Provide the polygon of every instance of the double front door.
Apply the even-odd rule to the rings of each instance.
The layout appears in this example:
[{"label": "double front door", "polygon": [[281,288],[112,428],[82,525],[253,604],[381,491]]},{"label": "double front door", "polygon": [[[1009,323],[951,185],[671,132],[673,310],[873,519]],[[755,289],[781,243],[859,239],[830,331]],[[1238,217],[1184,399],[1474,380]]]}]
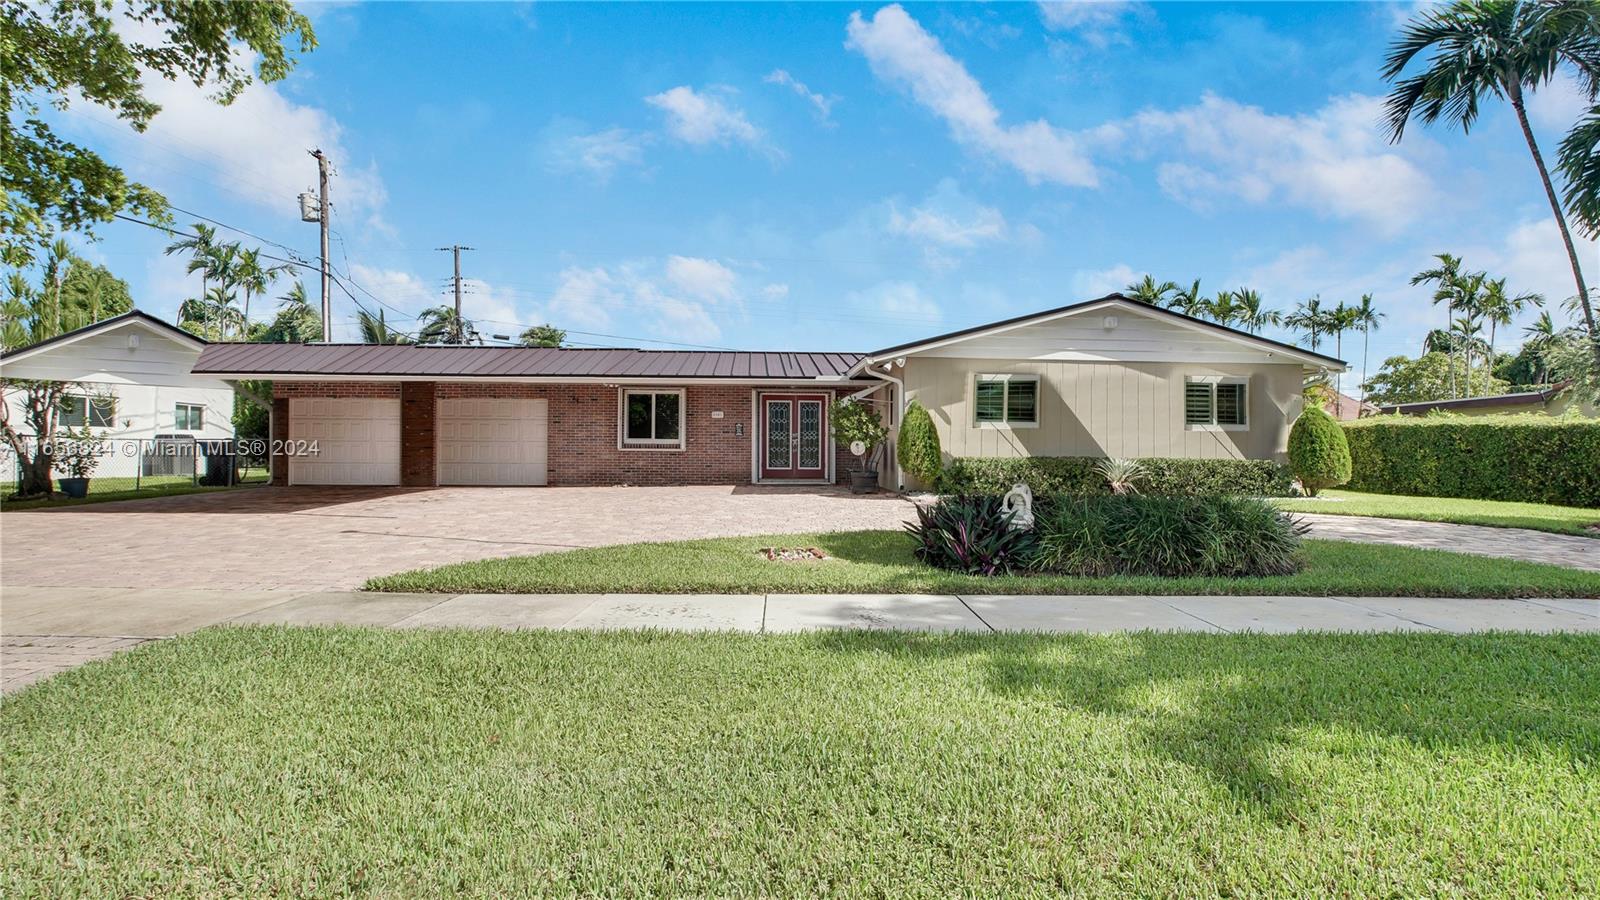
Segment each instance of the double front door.
[{"label": "double front door", "polygon": [[827,478],[826,451],[828,443],[827,412],[827,396],[819,394],[762,394],[760,405],[760,470],[762,479],[788,479],[823,480]]}]

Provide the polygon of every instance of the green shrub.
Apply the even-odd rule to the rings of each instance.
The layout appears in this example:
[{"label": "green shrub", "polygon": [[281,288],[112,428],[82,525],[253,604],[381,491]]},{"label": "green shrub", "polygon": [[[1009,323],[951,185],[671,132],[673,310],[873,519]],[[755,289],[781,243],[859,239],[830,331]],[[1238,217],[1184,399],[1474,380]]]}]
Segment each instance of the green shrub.
[{"label": "green shrub", "polygon": [[1288,455],[1291,469],[1309,495],[1313,496],[1322,489],[1347,483],[1351,477],[1351,453],[1344,433],[1337,422],[1323,410],[1314,406],[1307,406],[1292,427],[1288,441]]},{"label": "green shrub", "polygon": [[917,508],[918,521],[905,527],[917,543],[914,553],[918,559],[935,567],[968,574],[990,576],[1011,574],[1025,571],[1032,563],[1036,543],[1033,531],[1011,528],[1011,516],[1004,511],[1001,496],[973,496],[944,497],[937,502]]},{"label": "green shrub", "polygon": [[1304,567],[1300,538],[1305,528],[1264,500],[1220,496],[1198,497],[1116,495],[1062,498],[1045,504],[1037,521],[1038,547],[1033,561],[1037,568],[1063,574],[1089,576],[1126,575],[1243,577],[1292,574]]},{"label": "green shrub", "polygon": [[1350,489],[1378,493],[1546,503],[1600,509],[1600,420],[1526,415],[1468,417],[1439,415],[1423,417],[1383,416],[1347,423],[1344,428],[1353,461]]},{"label": "green shrub", "polygon": [[865,471],[875,471],[877,449],[887,439],[888,429],[883,422],[878,411],[868,404],[859,400],[847,398],[832,405],[829,413],[830,426],[835,442],[847,450],[853,442],[860,441],[865,447],[865,451],[859,462]]},{"label": "green shrub", "polygon": [[898,433],[897,450],[897,459],[903,470],[925,484],[934,485],[939,484],[942,468],[942,455],[938,435],[930,414],[914,399],[906,410]]},{"label": "green shrub", "polygon": [[[1036,496],[1087,495],[1104,494],[1110,491],[1104,475],[1096,469],[1103,460],[1093,457],[1029,457],[1021,458],[953,458],[946,466],[939,488],[948,493],[1002,493],[1018,482],[1027,483]],[[1285,466],[1268,460],[1150,458],[1138,460],[1144,471],[1138,483],[1140,492],[1153,495],[1215,495],[1282,496],[1289,494],[1292,481]]]}]

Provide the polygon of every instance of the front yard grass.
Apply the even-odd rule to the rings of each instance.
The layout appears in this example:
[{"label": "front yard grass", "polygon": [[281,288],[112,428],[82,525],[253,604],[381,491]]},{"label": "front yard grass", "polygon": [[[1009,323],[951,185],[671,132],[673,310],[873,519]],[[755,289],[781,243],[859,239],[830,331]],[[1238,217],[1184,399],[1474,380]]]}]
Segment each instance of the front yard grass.
[{"label": "front yard grass", "polygon": [[1273,501],[1281,508],[1294,512],[1381,517],[1424,521],[1520,528],[1600,538],[1600,510],[1544,504],[1455,498],[1417,497],[1334,490],[1319,492],[1319,499],[1281,499]]},{"label": "front yard grass", "polygon": [[35,896],[814,896],[1581,896],[1600,881],[1600,635],[922,635],[846,632],[783,636],[252,628],[210,629],[63,674],[6,699],[0,718],[6,787],[0,796],[0,895]]},{"label": "front yard grass", "polygon": [[[1307,569],[1295,575],[1252,578],[1206,578],[1021,576],[989,578],[954,574],[924,565],[912,556],[913,540],[899,531],[860,531],[637,544],[469,562],[375,578],[365,584],[368,590],[405,592],[520,593],[857,593],[1409,596],[1478,597],[1600,597],[1600,574],[1547,565],[1413,548],[1321,540],[1306,540]],[[835,558],[816,562],[771,562],[758,555],[761,547],[816,547]]]}]

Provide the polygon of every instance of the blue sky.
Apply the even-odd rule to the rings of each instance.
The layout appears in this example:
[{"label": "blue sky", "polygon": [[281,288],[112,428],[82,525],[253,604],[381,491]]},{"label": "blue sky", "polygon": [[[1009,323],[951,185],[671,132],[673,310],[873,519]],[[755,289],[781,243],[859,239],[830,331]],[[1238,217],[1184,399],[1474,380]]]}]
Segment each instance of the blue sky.
[{"label": "blue sky", "polygon": [[[314,184],[313,145],[336,159],[334,268],[387,304],[403,329],[419,309],[441,301],[451,262],[436,246],[466,244],[467,308],[489,334],[549,320],[584,344],[660,346],[639,339],[750,349],[862,350],[1100,295],[1145,274],[1215,289],[1251,285],[1280,310],[1314,293],[1330,304],[1372,292],[1388,316],[1371,354],[1414,353],[1424,331],[1444,318],[1407,279],[1443,250],[1555,299],[1569,295],[1570,279],[1543,196],[1509,110],[1493,106],[1470,136],[1417,127],[1396,147],[1379,130],[1382,52],[1411,5],[1373,4],[624,4],[307,4],[321,43],[283,83],[253,86],[234,106],[220,110],[187,85],[153,84],[165,111],[139,136],[93,107],[74,106],[59,122],[183,207],[315,256],[316,226],[300,223],[294,196]],[[196,285],[146,228],[116,222],[86,252],[131,282],[139,307],[169,317]],[[1561,85],[1534,98],[1534,127],[1549,150],[1578,113],[1575,93]],[[354,303],[336,291],[336,337],[351,337]],[[1583,257],[1600,272],[1592,242]]]}]

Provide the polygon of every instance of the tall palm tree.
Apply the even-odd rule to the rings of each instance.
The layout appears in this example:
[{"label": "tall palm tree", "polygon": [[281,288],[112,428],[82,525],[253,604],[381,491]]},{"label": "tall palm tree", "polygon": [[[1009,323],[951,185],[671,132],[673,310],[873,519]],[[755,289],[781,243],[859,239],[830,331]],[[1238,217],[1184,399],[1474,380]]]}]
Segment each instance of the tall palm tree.
[{"label": "tall palm tree", "polygon": [[[1517,0],[1461,0],[1443,8],[1424,9],[1404,27],[1398,40],[1393,43],[1381,74],[1394,82],[1420,54],[1433,50],[1423,72],[1397,81],[1387,100],[1387,124],[1391,141],[1398,142],[1411,118],[1429,125],[1443,118],[1468,132],[1478,116],[1484,97],[1502,98],[1511,104],[1562,237],[1582,309],[1592,338],[1599,334],[1579,260],[1562,207],[1530,125],[1525,106],[1526,96],[1549,83],[1562,69],[1573,71],[1591,103],[1600,91],[1600,14],[1593,0],[1553,0],[1549,2],[1521,2]],[[1594,341],[1594,353],[1600,362],[1600,341]]]},{"label": "tall palm tree", "polygon": [[201,276],[201,290],[200,295],[202,302],[208,290],[209,266],[202,261],[209,258],[212,250],[216,245],[216,229],[201,223],[193,223],[193,236],[186,236],[178,238],[164,248],[164,256],[179,252],[187,252],[191,258],[186,268],[186,273],[191,274],[198,272]]},{"label": "tall palm tree", "polygon": [[1191,316],[1197,316],[1202,312],[1207,300],[1201,289],[1201,283],[1199,279],[1195,279],[1189,288],[1178,288],[1167,303],[1167,308]]},{"label": "tall palm tree", "polygon": [[[1434,255],[1440,264],[1415,274],[1409,282],[1414,286],[1430,282],[1436,286],[1431,302],[1436,305],[1441,302],[1446,303],[1447,325],[1454,321],[1456,304],[1459,298],[1462,259],[1451,254],[1443,253]],[[1458,395],[1455,371],[1455,344],[1451,341],[1450,348],[1451,357],[1450,374],[1452,399]]]},{"label": "tall palm tree", "polygon": [[409,336],[387,326],[382,308],[375,317],[365,309],[358,309],[357,318],[363,343],[393,345],[413,343]]},{"label": "tall palm tree", "polygon": [[[1345,331],[1357,328],[1357,322],[1358,308],[1347,305],[1341,300],[1336,306],[1325,314],[1326,329],[1334,335],[1336,340],[1335,356],[1342,359],[1342,336]],[[1342,372],[1335,374],[1336,392],[1342,393]]]},{"label": "tall palm tree", "polygon": [[234,273],[235,282],[243,294],[242,328],[247,338],[250,325],[250,301],[253,294],[265,293],[283,270],[281,266],[263,266],[259,250],[252,248],[239,251]]},{"label": "tall palm tree", "polygon": [[442,305],[423,311],[419,319],[418,343],[427,344],[436,343],[455,344],[482,343],[481,338],[471,320],[457,314],[453,306]]},{"label": "tall palm tree", "polygon": [[1264,327],[1280,325],[1284,318],[1278,311],[1265,308],[1263,299],[1257,290],[1247,288],[1241,288],[1232,292],[1237,308],[1236,319],[1239,325],[1252,334],[1258,334]]},{"label": "tall palm tree", "polygon": [[1371,293],[1362,295],[1360,305],[1353,307],[1354,327],[1361,331],[1363,336],[1363,360],[1361,390],[1361,404],[1365,404],[1367,391],[1366,384],[1368,380],[1369,344],[1370,333],[1379,329],[1380,320],[1386,317],[1386,314],[1376,311]]},{"label": "tall palm tree", "polygon": [[1314,296],[1299,303],[1291,313],[1283,318],[1283,324],[1290,328],[1303,333],[1307,336],[1310,349],[1314,351],[1319,347],[1322,334],[1327,330],[1327,310],[1322,308],[1319,296]]},{"label": "tall palm tree", "polygon": [[1203,303],[1198,311],[1201,317],[1209,319],[1223,326],[1231,326],[1238,318],[1241,312],[1237,304],[1234,292],[1224,290],[1219,292],[1211,299]]},{"label": "tall palm tree", "polygon": [[1486,280],[1480,302],[1479,311],[1489,324],[1488,350],[1491,366],[1493,362],[1497,325],[1509,326],[1514,318],[1529,306],[1543,307],[1543,295],[1530,292],[1512,295],[1506,291],[1506,278]]},{"label": "tall palm tree", "polygon": [[1560,338],[1560,332],[1548,311],[1542,311],[1533,324],[1524,327],[1525,346],[1534,352],[1538,361],[1534,380],[1535,384],[1544,384],[1548,375],[1548,365],[1546,353]]},{"label": "tall palm tree", "polygon": [[1170,281],[1156,282],[1151,275],[1147,274],[1139,281],[1128,285],[1124,292],[1130,299],[1158,306],[1164,305],[1169,295],[1179,290],[1177,285]]},{"label": "tall palm tree", "polygon": [[1456,319],[1452,326],[1453,336],[1462,348],[1465,364],[1464,368],[1465,396],[1472,397],[1472,362],[1474,353],[1484,354],[1487,350],[1487,344],[1482,337],[1482,319],[1476,315],[1469,313]]}]

